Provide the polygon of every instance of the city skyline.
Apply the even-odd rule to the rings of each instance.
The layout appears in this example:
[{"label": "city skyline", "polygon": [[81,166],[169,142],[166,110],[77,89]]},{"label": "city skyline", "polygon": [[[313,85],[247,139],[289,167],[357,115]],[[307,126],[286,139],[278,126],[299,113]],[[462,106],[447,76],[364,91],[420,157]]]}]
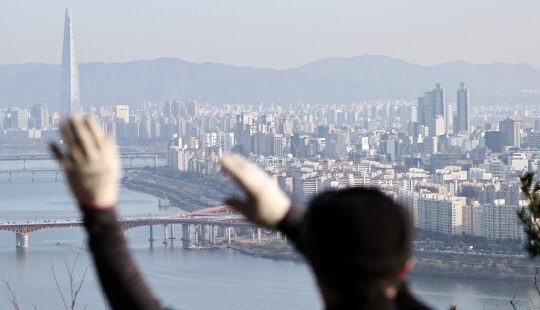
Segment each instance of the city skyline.
[{"label": "city skyline", "polygon": [[[354,193],[364,188],[376,189],[407,210],[415,237],[402,261],[415,259],[413,274],[405,280],[411,292],[436,309],[459,308],[476,309],[505,304],[535,307],[540,300],[535,262],[531,260],[534,225],[540,163],[540,47],[534,30],[540,28],[540,2],[496,3],[488,0],[443,2],[416,0],[404,2],[298,0],[292,3],[225,1],[196,2],[165,0],[148,5],[143,0],[80,3],[63,0],[48,4],[30,0],[22,3],[7,3],[0,15],[0,35],[6,43],[0,52],[0,182],[3,189],[0,228],[10,236],[0,236],[5,289],[12,304],[55,309],[68,304],[62,292],[77,285],[81,295],[71,294],[72,305],[96,308],[108,306],[98,281],[107,287],[99,262],[93,262],[85,245],[100,256],[88,209],[81,220],[80,206],[88,204],[80,191],[80,177],[97,179],[88,188],[93,205],[115,205],[109,219],[116,217],[119,225],[109,235],[129,243],[110,243],[108,260],[129,266],[131,260],[124,253],[128,246],[155,296],[162,306],[186,305],[194,309],[211,309],[226,305],[239,309],[310,309],[323,307],[313,291],[327,273],[311,276],[285,229],[280,233],[259,218],[237,213],[242,207],[226,197],[242,197],[241,190],[230,181],[242,177],[227,166],[227,155],[241,156],[261,169],[250,174],[286,201],[283,206],[313,207],[328,191]],[[347,257],[349,225],[340,223],[341,210],[328,209],[328,217],[338,216],[322,240],[328,255]],[[361,287],[391,306],[386,280],[361,283]],[[382,222],[361,233],[377,237]],[[485,279],[486,289],[477,289],[472,279]],[[86,232],[77,230],[86,223],[90,243],[84,241]],[[529,285],[516,290],[517,280],[527,280]],[[277,228],[296,214],[291,209]],[[362,203],[354,204],[354,213],[362,214]],[[107,299],[114,305],[115,293],[109,289]],[[63,281],[62,265],[67,269],[69,281]],[[306,225],[308,217],[290,226]],[[50,263],[50,273],[39,272]],[[248,206],[253,193],[246,190]],[[66,257],[75,257],[71,268]],[[351,269],[367,269],[357,264]]]},{"label": "city skyline", "polygon": [[[405,71],[415,72],[421,68],[413,68],[410,63],[392,58],[379,56],[366,56],[368,57],[338,58],[326,59],[312,64],[311,74],[317,75],[320,80],[324,75],[331,79],[327,83],[335,83],[339,88],[352,82],[356,84],[366,84],[365,89],[361,90],[357,87],[346,89],[341,89],[336,93],[329,93],[325,99],[330,102],[335,101],[344,101],[354,102],[358,100],[373,99],[410,99],[410,87],[399,90],[400,94],[396,98],[396,94],[389,94],[397,88],[404,82],[399,76]],[[66,9],[65,14],[64,37],[62,53],[61,74],[61,79],[60,83],[61,87],[60,106],[61,115],[69,115],[73,113],[79,113],[83,110],[80,98],[79,73],[75,45],[72,13],[71,9]],[[426,99],[429,103],[430,111],[424,112],[421,108],[422,104],[419,104],[420,112],[429,117],[429,122],[436,122],[428,125],[432,136],[437,134],[434,132],[444,131],[448,130],[452,126],[453,120],[451,116],[447,116],[446,93],[444,86],[442,90],[435,90],[431,93],[426,93]],[[260,101],[281,102],[285,101],[292,102],[297,101],[324,100],[324,95],[313,99],[313,86],[312,77],[307,74],[305,68],[309,66],[307,65],[296,68],[306,80],[307,87],[304,94],[299,95],[297,90],[295,95],[288,95],[282,92],[276,93],[275,89],[266,94],[254,90],[249,101]],[[362,68],[373,66],[371,63],[382,63],[386,63],[379,70],[375,70],[377,75],[381,70],[388,72],[388,66],[393,66],[396,71],[396,80],[394,85],[386,85],[376,94],[369,94],[370,90],[381,88],[371,84],[375,79],[371,76],[375,76],[366,72]],[[145,101],[160,101],[172,99],[186,99],[177,97],[159,98],[165,93],[172,93],[164,88],[163,83],[159,83],[159,95],[154,94],[150,95],[146,93],[140,94],[138,100],[140,105],[140,98],[144,98]],[[96,96],[102,96],[111,100],[110,96],[104,95],[102,91],[91,90],[87,92],[91,94],[90,99],[85,106],[94,105],[98,100],[102,105],[103,101]],[[343,66],[343,61],[348,61],[355,65],[355,69],[348,69],[357,76],[352,76],[339,71]],[[450,65],[457,68],[460,73],[453,77],[455,84],[455,78],[459,79],[460,84],[465,76],[462,72],[468,71],[463,68],[463,63],[454,63]],[[529,85],[523,84],[509,91],[514,92],[532,91],[535,95],[536,89],[529,89]],[[39,102],[46,102],[51,103],[50,96],[38,91],[39,100],[33,99],[34,103]],[[189,89],[180,90],[177,83],[172,82],[168,88],[175,88],[171,92],[182,93],[192,93]],[[496,89],[495,93],[492,89],[483,89],[478,92],[478,94],[489,96],[500,93],[501,89]],[[195,70],[189,69],[186,73],[187,75],[185,79],[198,81],[202,79],[196,77]],[[274,75],[268,75],[267,70],[261,70],[260,75],[267,75],[265,78],[272,80],[272,84],[276,84]],[[191,63],[185,62],[175,63],[177,70],[186,70],[186,65]],[[15,98],[15,102],[19,101],[21,97],[14,95],[12,90],[8,90],[7,96],[11,98]],[[132,73],[130,75],[141,76],[156,76],[157,72],[153,71],[151,74],[139,73]],[[336,75],[346,76],[353,81],[336,81]],[[205,86],[211,89],[216,88],[212,86],[209,80],[203,78]],[[217,89],[222,87],[222,78],[216,77]],[[240,89],[250,89],[255,90],[254,86],[238,85]],[[227,95],[223,96],[224,89],[212,95],[227,98]],[[205,63],[201,65],[204,67],[202,74],[208,74],[209,71]],[[292,78],[296,84],[297,77],[296,74],[289,74],[289,78]],[[459,113],[459,119],[463,122],[467,121],[463,118],[465,113]],[[268,91],[267,83],[260,81],[261,86]],[[421,117],[421,123],[428,126],[427,121],[422,120],[426,117]],[[227,77],[237,81],[237,84],[240,84],[238,80],[228,74]],[[145,92],[152,92],[151,87],[145,87]],[[100,77],[110,80],[105,74],[101,73]],[[27,88],[39,89],[37,87],[29,84]],[[535,88],[534,83],[529,78],[530,85]],[[149,85],[148,81],[141,81],[141,84]],[[461,99],[460,112],[462,112],[463,101]],[[21,90],[26,94],[22,97],[28,96],[26,89]],[[253,79],[249,78],[245,83],[251,83]],[[466,105],[468,110],[468,91],[467,93]],[[284,80],[283,82],[286,86],[291,83]],[[247,69],[238,66],[238,71]],[[440,79],[443,75],[439,74],[434,74]],[[326,89],[333,89],[334,87],[327,85]],[[118,92],[117,88],[113,86],[113,92]],[[128,90],[129,93],[135,94],[134,90]],[[460,94],[458,90],[457,99],[460,100]],[[382,78],[386,81],[389,77],[383,76]],[[456,72],[453,68],[447,72]],[[279,79],[283,79],[286,75],[281,75]],[[113,81],[118,81],[118,77],[114,77]],[[439,70],[446,70],[441,65]],[[334,63],[328,67],[329,61]],[[288,70],[284,72],[290,73],[293,70]],[[202,97],[207,102],[209,98]],[[215,69],[222,71],[222,67]],[[326,84],[322,80],[318,83]],[[167,59],[161,59],[162,61],[167,62]],[[437,104],[430,102],[436,100]],[[97,83],[101,86],[105,83]],[[282,89],[288,87],[276,87]],[[335,95],[343,97],[339,99]],[[120,103],[114,99],[112,99],[116,103]],[[462,124],[458,124],[458,130]],[[477,80],[475,85],[480,84]],[[162,73],[157,75],[163,77]],[[262,80],[260,77],[255,80]],[[445,85],[440,82],[438,85]],[[196,88],[202,89],[193,84]],[[209,94],[204,92],[206,97]],[[137,66],[139,70],[142,66]],[[185,85],[189,83],[179,83]],[[321,89],[317,85],[316,89]],[[233,90],[233,94],[238,92]],[[159,72],[163,70],[158,68]],[[128,102],[119,102],[125,104]],[[93,80],[91,77],[87,79]],[[501,90],[507,91],[505,88]],[[172,68],[167,71],[172,71]]]}]

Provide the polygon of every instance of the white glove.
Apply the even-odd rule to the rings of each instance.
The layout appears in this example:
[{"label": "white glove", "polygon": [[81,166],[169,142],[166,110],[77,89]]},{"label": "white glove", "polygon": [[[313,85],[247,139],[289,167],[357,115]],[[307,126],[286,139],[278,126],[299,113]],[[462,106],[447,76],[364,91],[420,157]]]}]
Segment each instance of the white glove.
[{"label": "white glove", "polygon": [[119,172],[120,167],[116,143],[111,137],[103,135],[95,122],[89,118],[83,119],[79,116],[74,116],[60,124],[60,129],[65,142],[70,150],[68,155],[63,154],[57,146],[51,143],[51,148],[56,157],[66,171],[71,189],[80,206],[84,208],[109,209],[115,206],[117,201]]},{"label": "white glove", "polygon": [[239,155],[227,155],[220,160],[223,167],[235,180],[243,189],[248,197],[247,201],[242,201],[235,199],[229,199],[225,202],[242,212],[246,217],[255,223],[271,228],[275,227],[285,216],[291,206],[291,201],[272,178],[267,173],[257,166]]}]

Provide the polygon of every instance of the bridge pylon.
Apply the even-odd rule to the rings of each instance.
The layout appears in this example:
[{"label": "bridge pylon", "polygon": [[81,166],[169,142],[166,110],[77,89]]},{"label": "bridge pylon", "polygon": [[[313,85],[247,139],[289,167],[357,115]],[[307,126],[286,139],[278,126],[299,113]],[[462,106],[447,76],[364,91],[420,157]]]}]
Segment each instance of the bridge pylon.
[{"label": "bridge pylon", "polygon": [[27,248],[28,246],[28,234],[20,233],[16,233],[16,247],[19,248]]},{"label": "bridge pylon", "polygon": [[167,228],[168,224],[163,224],[164,232],[164,237],[163,244],[166,245],[168,244],[168,235]]},{"label": "bridge pylon", "polygon": [[171,244],[175,238],[176,239],[174,235],[174,224],[171,224],[170,227],[170,235],[169,239],[171,240]]},{"label": "bridge pylon", "polygon": [[190,224],[182,224],[182,236],[183,248],[186,249],[190,247],[191,245],[192,240],[191,239],[191,228]]},{"label": "bridge pylon", "polygon": [[152,243],[156,240],[153,237],[153,225],[149,225],[149,232],[150,236],[148,240],[149,241]]},{"label": "bridge pylon", "polygon": [[231,242],[231,227],[225,227],[225,240],[229,245]]}]

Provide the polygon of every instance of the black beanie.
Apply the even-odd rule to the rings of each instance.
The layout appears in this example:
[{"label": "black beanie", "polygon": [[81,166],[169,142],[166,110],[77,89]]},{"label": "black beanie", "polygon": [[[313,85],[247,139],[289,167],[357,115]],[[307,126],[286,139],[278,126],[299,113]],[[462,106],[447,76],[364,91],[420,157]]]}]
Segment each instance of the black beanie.
[{"label": "black beanie", "polygon": [[306,247],[306,253],[317,267],[317,271],[330,286],[342,292],[349,290],[354,291],[365,283],[395,279],[400,269],[411,255],[411,248],[413,237],[412,223],[408,211],[378,190],[365,188],[349,188],[342,190],[324,192],[313,199],[306,213],[303,229],[303,237]]}]

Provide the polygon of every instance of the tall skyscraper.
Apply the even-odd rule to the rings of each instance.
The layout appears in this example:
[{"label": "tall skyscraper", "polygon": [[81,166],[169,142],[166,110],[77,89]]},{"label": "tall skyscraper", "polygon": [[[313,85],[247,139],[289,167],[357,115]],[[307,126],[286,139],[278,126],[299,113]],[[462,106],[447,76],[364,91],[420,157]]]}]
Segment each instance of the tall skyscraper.
[{"label": "tall skyscraper", "polygon": [[49,126],[49,113],[46,105],[42,103],[38,104],[34,104],[31,108],[30,111],[30,115],[33,125],[34,126],[29,126],[29,128],[31,127],[35,129],[47,129]]},{"label": "tall skyscraper", "polygon": [[276,134],[272,136],[273,140],[273,155],[277,157],[284,157],[284,148],[285,144],[284,137],[282,134]]},{"label": "tall skyscraper", "polygon": [[436,116],[435,117],[439,115],[443,117],[447,123],[447,120],[448,122],[446,103],[446,88],[444,84],[440,83],[437,83],[435,89],[431,92],[432,94],[431,103],[433,107],[433,116]]},{"label": "tall skyscraper", "polygon": [[[426,92],[424,97],[418,97],[418,121],[421,125],[428,126],[430,136],[435,136],[445,134],[448,127],[448,121],[446,103],[446,88],[444,84],[438,83],[433,91]],[[445,124],[441,127],[440,124],[441,118]]]},{"label": "tall skyscraper", "polygon": [[78,66],[76,59],[73,30],[72,15],[71,9],[66,9],[65,16],[65,22],[63,48],[61,70],[61,107],[62,117],[66,117],[73,113],[82,113],[82,110],[80,102],[79,81]]},{"label": "tall skyscraper", "polygon": [[499,122],[499,126],[501,146],[510,146],[519,147],[521,146],[520,127],[520,123],[508,117],[504,120]]},{"label": "tall skyscraper", "polygon": [[540,132],[540,119],[538,119],[534,121],[534,132]]},{"label": "tall skyscraper", "polygon": [[29,113],[27,109],[23,109],[18,107],[12,107],[11,110],[11,128],[14,129],[18,129],[23,130],[28,129],[28,123],[30,114]]},{"label": "tall skyscraper", "polygon": [[454,133],[465,131],[470,131],[469,110],[469,89],[467,83],[460,83],[460,87],[457,91],[457,115],[455,119],[454,126]]}]

